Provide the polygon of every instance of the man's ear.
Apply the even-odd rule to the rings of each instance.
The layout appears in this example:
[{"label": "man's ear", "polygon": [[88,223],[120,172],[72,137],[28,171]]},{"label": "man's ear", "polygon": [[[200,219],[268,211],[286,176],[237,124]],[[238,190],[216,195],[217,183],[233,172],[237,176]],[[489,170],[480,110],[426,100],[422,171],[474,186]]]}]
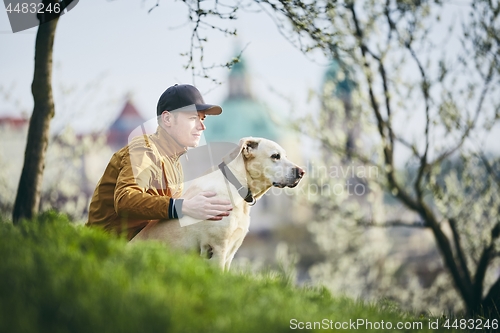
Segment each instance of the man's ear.
[{"label": "man's ear", "polygon": [[242,146],[242,153],[245,158],[248,159],[255,157],[255,150],[257,149],[259,142],[257,139],[253,138],[249,137],[251,138],[247,138],[243,139]]},{"label": "man's ear", "polygon": [[172,123],[173,117],[171,113],[167,111],[165,111],[160,115],[160,119],[161,123],[162,124],[166,127],[171,127],[172,125]]}]

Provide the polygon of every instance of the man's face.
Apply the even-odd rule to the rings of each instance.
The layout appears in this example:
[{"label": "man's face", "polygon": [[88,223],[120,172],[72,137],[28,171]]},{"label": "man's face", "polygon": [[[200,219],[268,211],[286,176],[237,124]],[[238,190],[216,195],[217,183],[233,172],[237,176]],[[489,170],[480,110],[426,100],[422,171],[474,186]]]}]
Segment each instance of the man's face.
[{"label": "man's face", "polygon": [[203,131],[206,128],[203,122],[205,118],[205,113],[202,111],[180,111],[170,113],[170,121],[168,125],[168,133],[181,145],[185,147],[194,147],[198,146]]}]

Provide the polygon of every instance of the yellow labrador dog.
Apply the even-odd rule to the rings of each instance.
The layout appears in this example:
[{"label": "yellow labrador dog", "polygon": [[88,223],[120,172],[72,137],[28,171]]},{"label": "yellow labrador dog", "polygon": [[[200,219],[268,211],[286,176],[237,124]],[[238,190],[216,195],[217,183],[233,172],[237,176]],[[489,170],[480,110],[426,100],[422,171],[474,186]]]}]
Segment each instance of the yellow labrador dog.
[{"label": "yellow labrador dog", "polygon": [[232,202],[233,210],[228,216],[219,221],[201,221],[185,216],[178,220],[163,221],[149,225],[138,234],[131,242],[152,239],[159,240],[176,249],[200,251],[201,256],[209,259],[223,270],[228,270],[236,252],[241,245],[248,231],[250,220],[249,212],[252,205],[273,186],[280,187],[295,187],[304,175],[305,171],[287,159],[285,150],[274,142],[266,139],[249,137],[241,139],[237,148],[223,159],[221,163],[209,173],[194,180],[183,197],[203,191],[215,191],[220,198],[228,199]]}]

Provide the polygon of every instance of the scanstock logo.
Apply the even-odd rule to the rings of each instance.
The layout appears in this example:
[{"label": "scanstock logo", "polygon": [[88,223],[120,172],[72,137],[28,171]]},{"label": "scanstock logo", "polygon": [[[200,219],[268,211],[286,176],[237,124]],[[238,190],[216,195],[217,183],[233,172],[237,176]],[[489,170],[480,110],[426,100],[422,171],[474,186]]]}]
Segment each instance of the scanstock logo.
[{"label": "scanstock logo", "polygon": [[74,8],[78,4],[79,0],[8,0],[4,0],[6,10],[10,23],[13,34],[14,33],[29,29],[57,18],[65,14]]}]

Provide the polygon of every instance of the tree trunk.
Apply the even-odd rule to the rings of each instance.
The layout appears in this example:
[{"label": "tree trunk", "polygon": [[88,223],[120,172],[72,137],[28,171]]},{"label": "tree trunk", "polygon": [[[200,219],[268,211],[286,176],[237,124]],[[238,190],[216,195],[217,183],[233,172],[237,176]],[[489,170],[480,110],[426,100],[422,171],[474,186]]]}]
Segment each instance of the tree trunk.
[{"label": "tree trunk", "polygon": [[35,63],[34,76],[32,86],[32,92],[34,99],[34,109],[30,120],[23,168],[20,179],[13,211],[13,221],[15,225],[23,218],[31,218],[38,213],[43,172],[45,164],[45,157],[48,144],[49,134],[50,122],[54,115],[54,106],[51,83],[52,77],[52,62],[53,46],[56,28],[58,21],[58,17],[39,25],[36,39],[35,52]]},{"label": "tree trunk", "polygon": [[489,316],[498,318],[500,314],[500,279],[499,277],[490,289],[488,293],[483,300],[480,307],[474,312],[481,314],[485,316]]}]

